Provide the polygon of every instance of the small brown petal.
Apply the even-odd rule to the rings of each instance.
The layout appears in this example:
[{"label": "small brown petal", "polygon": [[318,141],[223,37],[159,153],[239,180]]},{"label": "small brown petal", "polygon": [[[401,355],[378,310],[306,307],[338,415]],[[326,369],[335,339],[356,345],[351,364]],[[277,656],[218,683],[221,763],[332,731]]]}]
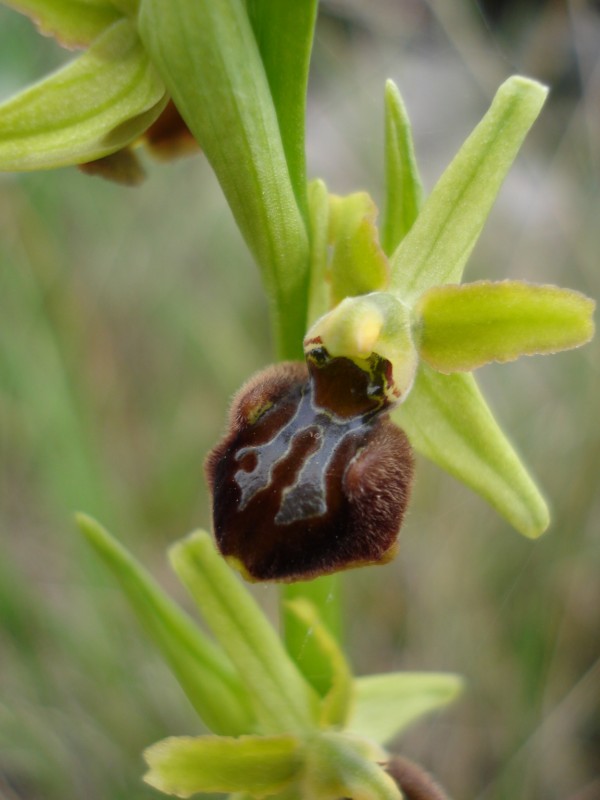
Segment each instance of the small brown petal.
[{"label": "small brown petal", "polygon": [[78,165],[78,169],[85,174],[100,177],[119,184],[129,186],[136,186],[142,183],[145,178],[145,172],[138,158],[130,147],[126,147],[111,154],[96,160]]},{"label": "small brown petal", "polygon": [[154,157],[163,160],[167,160],[199,152],[200,148],[196,140],[179,113],[172,100],[169,100],[165,108],[156,120],[146,131],[143,138],[146,145]]}]

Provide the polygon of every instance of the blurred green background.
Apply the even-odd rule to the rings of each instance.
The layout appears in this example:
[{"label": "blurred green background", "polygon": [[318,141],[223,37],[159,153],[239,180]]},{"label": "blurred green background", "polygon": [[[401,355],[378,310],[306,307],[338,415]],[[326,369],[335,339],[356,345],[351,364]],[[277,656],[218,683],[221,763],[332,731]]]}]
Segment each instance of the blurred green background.
[{"label": "blurred green background", "polygon": [[[4,800],[140,800],[158,795],[140,782],[142,748],[162,737],[201,730],[186,699],[131,617],[118,590],[78,539],[71,519],[76,508],[96,515],[120,536],[183,603],[188,603],[165,563],[165,547],[209,518],[202,460],[223,429],[228,399],[245,378],[272,359],[265,299],[254,267],[206,162],[199,156],[168,165],[147,162],[148,180],[139,190],[121,188],[70,170],[0,178],[0,796]],[[397,748],[436,773],[452,796],[494,800],[597,800],[600,796],[600,344],[599,340],[580,351],[481,370],[478,375],[493,408],[546,492],[553,510],[553,527],[536,543],[519,537],[470,491],[420,458],[416,488],[398,559],[391,565],[344,575],[348,651],[357,671],[450,670],[465,675],[469,688],[454,708],[416,727],[397,742]],[[518,71],[551,84],[551,98],[504,187],[468,269],[467,279],[510,277],[565,285],[600,298],[600,8],[598,2],[469,2],[465,0],[329,0],[323,3],[315,45],[308,113],[309,172],[340,193],[363,188],[382,198],[382,87],[387,76],[398,82],[413,120],[417,150],[426,187],[431,187],[506,76]],[[6,96],[69,57],[18,14],[0,10],[0,96]],[[276,589],[256,587],[261,603],[276,609]]]}]

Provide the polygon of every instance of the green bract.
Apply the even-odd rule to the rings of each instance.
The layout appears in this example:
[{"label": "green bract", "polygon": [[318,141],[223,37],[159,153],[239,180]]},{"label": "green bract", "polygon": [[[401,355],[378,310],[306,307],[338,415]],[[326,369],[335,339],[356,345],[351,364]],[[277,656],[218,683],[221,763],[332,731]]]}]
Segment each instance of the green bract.
[{"label": "green bract", "polygon": [[79,528],[120,583],[145,630],[161,652],[206,726],[219,735],[171,737],[147,749],[145,756],[150,768],[145,780],[162,791],[184,797],[201,792],[245,792],[249,797],[284,796],[287,791],[304,800],[326,800],[349,796],[363,798],[401,798],[399,790],[383,769],[388,756],[381,746],[421,716],[449,703],[462,688],[457,676],[441,674],[391,674],[354,679],[340,648],[310,602],[296,600],[287,609],[312,630],[325,667],[325,685],[318,693],[303,676],[251,595],[215,550],[209,534],[199,531],[173,547],[171,560],[176,571],[193,598],[217,643],[207,637],[171,600],[127,551],[90,517],[78,515]]}]

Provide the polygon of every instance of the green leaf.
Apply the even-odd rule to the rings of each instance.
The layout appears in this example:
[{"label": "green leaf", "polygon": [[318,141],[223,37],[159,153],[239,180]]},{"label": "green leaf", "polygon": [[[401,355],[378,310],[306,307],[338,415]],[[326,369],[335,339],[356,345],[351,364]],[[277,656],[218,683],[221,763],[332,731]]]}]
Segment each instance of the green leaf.
[{"label": "green leaf", "polygon": [[200,531],[177,544],[171,549],[171,558],[174,569],[200,609],[205,620],[238,670],[251,696],[257,717],[266,733],[295,732],[312,728],[318,717],[318,697],[304,679],[286,652],[279,638],[253,598],[216,551],[208,534]]},{"label": "green leaf", "polygon": [[334,306],[348,296],[355,296],[386,289],[389,282],[389,264],[379,242],[379,235],[376,223],[378,211],[371,197],[365,192],[359,192],[343,197],[330,194],[329,241],[332,247],[332,253],[329,274],[331,289],[331,305]]},{"label": "green leaf", "polygon": [[294,736],[243,736],[237,739],[225,737],[172,737],[159,742],[147,749],[143,754],[151,770],[143,777],[146,783],[163,792],[185,798],[199,792],[233,792],[244,791],[256,798],[272,795],[284,789],[294,778],[300,766],[299,743]]},{"label": "green leaf", "polygon": [[516,76],[507,80],[499,89],[488,112],[463,145],[436,185],[412,227],[392,256],[392,289],[400,294],[405,302],[411,303],[428,288],[439,284],[459,282],[466,262],[480,233],[502,183],[529,129],[539,114],[548,90],[537,82]]},{"label": "green leaf", "polygon": [[398,88],[392,80],[387,80],[385,90],[385,174],[386,200],[381,231],[382,246],[387,255],[391,255],[411,228],[418,214],[423,195],[423,191],[415,156],[410,122]]},{"label": "green leaf", "polygon": [[321,723],[323,727],[342,726],[346,723],[350,709],[353,694],[352,689],[352,675],[345,657],[335,638],[322,622],[314,605],[302,597],[286,603],[286,608],[302,622],[308,635],[313,637],[317,647],[322,655],[321,663],[325,670],[321,674],[321,679],[326,686],[322,703]]},{"label": "green leaf", "polygon": [[110,0],[3,0],[3,4],[30,17],[34,22],[42,34],[53,36],[67,47],[83,47],[88,45],[110,25],[120,18],[121,14]]},{"label": "green leaf", "polygon": [[415,384],[406,402],[393,413],[393,418],[406,432],[411,442],[416,449],[480,494],[521,533],[529,537],[536,537],[545,530],[549,522],[548,510],[544,500],[515,452],[500,429],[481,394],[473,377],[469,374],[441,375],[423,364],[419,370]]},{"label": "green leaf", "polygon": [[248,732],[256,726],[246,692],[228,659],[197,627],[192,621],[161,589],[152,578],[114,538],[94,520],[83,514],[77,514],[77,520],[80,530],[116,578],[148,635],[163,655],[193,706],[207,726],[215,732],[234,735]]},{"label": "green leaf", "polygon": [[419,354],[430,366],[441,372],[470,371],[492,361],[504,362],[513,360],[522,355],[545,354],[579,346],[590,340],[594,331],[592,316],[595,303],[578,292],[545,285],[534,285],[517,281],[492,282],[483,281],[464,285],[448,285],[428,290],[419,300],[415,308],[419,333]]},{"label": "green leaf", "polygon": [[405,672],[369,676],[355,679],[354,683],[355,695],[355,705],[353,714],[349,724],[349,730],[381,744],[391,741],[394,737],[419,718],[452,702],[463,689],[463,681],[459,676],[440,673],[415,673]]},{"label": "green leaf", "polygon": [[317,14],[318,0],[304,0],[300,2],[282,2],[278,0],[247,0],[248,13],[260,52],[274,103],[290,177],[298,205],[306,218],[307,201],[306,190],[305,142],[305,118],[307,85],[314,30]]},{"label": "green leaf", "polygon": [[243,3],[235,0],[195,0],[141,0],[139,20],[140,33],[182,116],[202,147],[216,174],[242,234],[261,268],[272,307],[280,358],[300,358],[307,314],[309,251],[307,231],[295,197],[271,92],[256,41]]},{"label": "green leaf", "polygon": [[0,106],[0,170],[13,171],[53,168],[97,159],[119,149],[138,137],[159,114],[166,102],[164,86],[149,61],[131,24],[124,19],[108,28],[84,54],[46,79],[23,91]]}]

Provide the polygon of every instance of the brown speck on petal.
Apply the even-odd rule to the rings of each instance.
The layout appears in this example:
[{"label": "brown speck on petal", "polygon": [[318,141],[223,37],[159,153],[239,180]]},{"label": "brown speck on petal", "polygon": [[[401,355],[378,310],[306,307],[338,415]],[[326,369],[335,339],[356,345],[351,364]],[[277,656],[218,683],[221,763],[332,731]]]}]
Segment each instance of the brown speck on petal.
[{"label": "brown speck on petal", "polygon": [[401,756],[393,756],[386,766],[386,770],[395,781],[402,792],[405,800],[451,800],[446,793],[430,775],[417,764]]}]

